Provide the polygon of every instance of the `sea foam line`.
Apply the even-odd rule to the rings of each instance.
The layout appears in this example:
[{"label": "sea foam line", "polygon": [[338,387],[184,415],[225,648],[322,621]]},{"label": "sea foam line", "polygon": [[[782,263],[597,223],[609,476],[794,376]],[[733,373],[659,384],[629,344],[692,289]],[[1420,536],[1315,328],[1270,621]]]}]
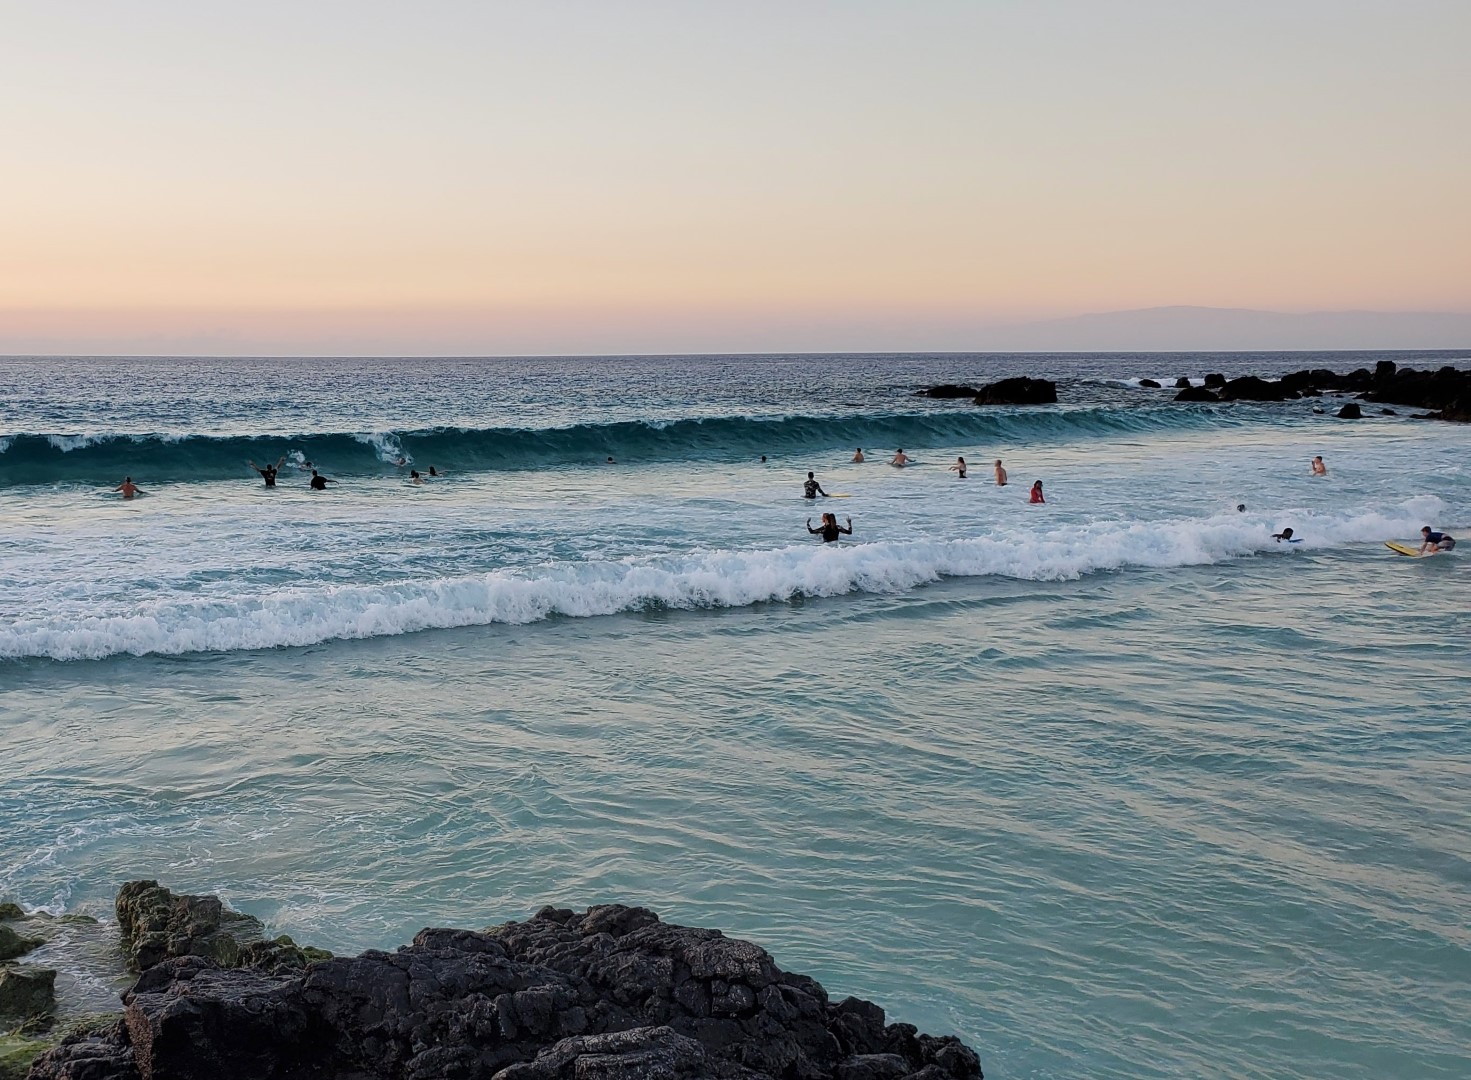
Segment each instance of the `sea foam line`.
[{"label": "sea foam line", "polygon": [[310,645],[333,639],[358,639],[477,625],[532,623],[557,616],[583,618],[654,608],[691,609],[733,607],[804,597],[831,597],[856,592],[897,593],[948,577],[996,576],[1034,580],[1074,579],[1097,571],[1209,564],[1268,550],[1290,553],[1412,534],[1422,520],[1433,520],[1445,509],[1439,499],[1426,496],[1409,500],[1395,513],[1366,512],[1339,517],[1302,511],[1282,515],[1306,542],[1289,547],[1276,543],[1264,523],[1239,516],[1145,522],[1109,521],[1061,527],[1044,534],[1020,531],[975,538],[892,541],[738,551],[715,550],[686,555],[575,563],[549,563],[533,568],[418,581],[293,587],[227,599],[180,597],[144,602],[131,612],[62,621],[54,617],[25,618],[0,629],[0,658],[97,659],[119,654],[176,654]]}]

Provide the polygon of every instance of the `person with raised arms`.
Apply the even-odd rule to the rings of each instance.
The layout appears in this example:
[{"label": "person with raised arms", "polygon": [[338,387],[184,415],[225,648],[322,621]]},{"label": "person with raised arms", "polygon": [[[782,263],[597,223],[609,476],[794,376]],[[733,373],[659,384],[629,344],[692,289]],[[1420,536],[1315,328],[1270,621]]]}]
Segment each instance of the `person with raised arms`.
[{"label": "person with raised arms", "polygon": [[851,517],[846,519],[847,527],[845,528],[838,525],[834,513],[823,513],[821,517],[822,525],[814,530],[809,517],[806,523],[809,534],[819,535],[824,543],[836,542],[841,535],[852,535],[853,531]]},{"label": "person with raised arms", "polygon": [[261,476],[266,487],[275,487],[278,472],[287,460],[285,454],[273,465],[269,464],[264,467],[257,466],[252,460],[248,461],[248,465]]}]

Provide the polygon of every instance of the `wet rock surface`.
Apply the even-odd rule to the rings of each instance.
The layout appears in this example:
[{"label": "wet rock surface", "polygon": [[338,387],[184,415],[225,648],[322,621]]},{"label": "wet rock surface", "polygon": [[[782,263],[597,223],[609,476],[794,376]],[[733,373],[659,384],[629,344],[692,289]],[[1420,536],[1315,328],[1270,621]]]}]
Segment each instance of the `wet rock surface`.
[{"label": "wet rock surface", "polygon": [[1049,380],[1023,377],[1005,379],[981,387],[976,393],[975,400],[976,405],[1024,405],[1051,404],[1057,402],[1056,384]]},{"label": "wet rock surface", "polygon": [[150,964],[125,996],[124,1022],[70,1038],[35,1061],[30,1080],[257,1080],[263,1078],[454,1080],[865,1080],[968,1080],[982,1075],[976,1054],[954,1037],[930,1037],[905,1024],[888,1024],[880,1006],[850,998],[834,1003],[814,979],[782,971],[762,948],[711,930],[668,925],[647,909],[605,904],[579,913],[555,907],[483,932],[443,929],[424,930],[405,949],[276,966],[224,967],[213,957],[186,951]]}]

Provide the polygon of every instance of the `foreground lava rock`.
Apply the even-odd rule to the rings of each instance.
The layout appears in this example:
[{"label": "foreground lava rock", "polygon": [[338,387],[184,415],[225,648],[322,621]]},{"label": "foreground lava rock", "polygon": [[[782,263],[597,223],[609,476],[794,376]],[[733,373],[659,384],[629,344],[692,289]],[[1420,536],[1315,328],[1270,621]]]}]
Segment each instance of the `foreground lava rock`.
[{"label": "foreground lava rock", "polygon": [[606,904],[582,912],[544,907],[533,919],[481,931],[425,929],[404,949],[310,962],[304,970],[222,967],[212,958],[187,952],[157,962],[124,997],[126,1017],[110,1028],[80,1033],[35,1061],[29,1080],[371,1080],[776,1080],[968,1080],[982,1077],[976,1054],[955,1038],[921,1035],[909,1024],[886,1024],[882,1008],[850,997],[834,1004],[816,980],[781,971],[763,949],[712,930],[670,926],[646,909]]}]

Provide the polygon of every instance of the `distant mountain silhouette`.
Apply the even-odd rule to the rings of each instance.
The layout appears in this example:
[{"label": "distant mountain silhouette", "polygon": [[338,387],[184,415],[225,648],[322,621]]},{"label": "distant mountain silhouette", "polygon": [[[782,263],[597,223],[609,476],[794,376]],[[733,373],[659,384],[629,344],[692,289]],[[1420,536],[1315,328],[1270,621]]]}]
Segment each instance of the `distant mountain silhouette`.
[{"label": "distant mountain silhouette", "polygon": [[979,332],[975,349],[1018,351],[1211,351],[1400,349],[1467,349],[1471,353],[1471,313],[1345,311],[1296,314],[1248,309],[1172,306],[1084,315],[1009,326],[995,326]]}]

